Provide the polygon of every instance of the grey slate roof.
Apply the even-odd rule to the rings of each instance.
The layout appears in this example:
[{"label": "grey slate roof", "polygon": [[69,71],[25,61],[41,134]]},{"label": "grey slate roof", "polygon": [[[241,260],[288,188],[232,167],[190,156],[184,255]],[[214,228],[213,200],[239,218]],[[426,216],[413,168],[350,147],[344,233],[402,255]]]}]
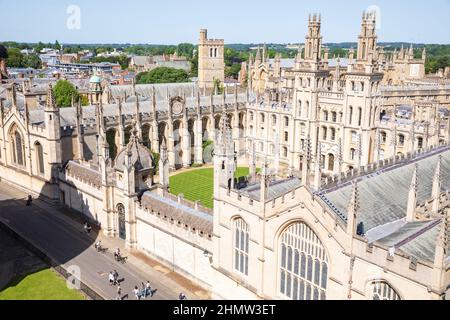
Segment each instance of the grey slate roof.
[{"label": "grey slate roof", "polygon": [[[439,149],[409,163],[383,169],[368,176],[360,177],[358,184],[360,196],[360,206],[361,208],[358,222],[363,222],[366,232],[378,226],[393,222],[404,218],[406,214],[408,194],[414,170],[415,163],[419,163],[418,176],[419,184],[417,202],[422,203],[431,198],[432,182],[439,155],[442,155],[442,191],[450,190],[450,147],[444,147]],[[325,190],[320,196],[329,204],[336,208],[335,212],[346,220],[347,214],[347,207],[349,203],[352,190],[351,183],[347,183],[330,190]]]},{"label": "grey slate roof", "polygon": [[[61,127],[72,126],[76,126],[76,108],[68,108],[60,108]],[[39,125],[44,124],[44,114],[43,107],[41,107],[37,110],[30,111],[30,120],[32,124]],[[85,122],[96,123],[95,106],[87,106],[83,108],[83,118]],[[116,117],[118,114],[118,104],[107,104],[103,106],[103,113],[105,118],[112,117]],[[136,108],[135,102],[122,103],[122,115],[134,117]],[[140,110],[141,114],[148,113],[149,115],[152,111],[152,103],[151,99],[140,99]],[[163,99],[157,100],[156,109],[159,112],[169,112],[169,103],[165,97]],[[192,110],[196,108],[197,98],[189,96],[190,97],[186,97],[186,107]],[[209,107],[211,100],[210,96],[200,97],[200,107]],[[213,96],[213,104],[217,106],[223,105],[223,98],[222,94],[217,96]],[[246,103],[246,93],[238,93],[238,103]],[[235,100],[234,94],[227,95],[225,100],[227,104],[233,104]]]},{"label": "grey slate roof", "polygon": [[[436,240],[439,234],[440,226],[438,225],[424,232],[424,233],[418,236],[414,239],[399,248],[399,249],[408,254],[418,259],[432,262],[434,261],[436,244]],[[448,246],[447,263],[448,263],[450,259],[450,245]],[[450,230],[447,231],[450,232]]]},{"label": "grey slate roof", "polygon": [[[297,178],[292,178],[290,179],[282,180],[271,182],[268,191],[268,201],[271,201],[288,193],[300,187],[301,185],[301,180]],[[259,183],[258,184],[252,185],[240,190],[241,194],[254,200],[260,201],[261,187]]]},{"label": "grey slate roof", "polygon": [[[441,191],[444,192],[450,189],[450,147],[441,147],[431,152],[424,154],[408,163],[401,163],[381,170],[367,176],[359,177],[358,183],[360,202],[360,212],[358,218],[358,223],[363,222],[365,235],[369,243],[375,242],[390,248],[399,249],[409,255],[421,260],[434,261],[436,241],[440,226],[440,219],[428,221],[406,222],[407,200],[415,164],[418,163],[418,182],[419,180],[417,199],[418,203],[423,203],[431,198],[432,186],[433,179],[439,156],[442,156],[441,173]],[[351,182],[318,193],[319,197],[339,216],[345,221],[347,217],[347,207],[349,203],[352,191]]]},{"label": "grey slate roof", "polygon": [[147,65],[151,64],[152,60],[151,61],[151,57],[147,56],[135,56],[131,58],[134,64],[140,67],[143,67]]},{"label": "grey slate roof", "polygon": [[[170,83],[168,84],[161,84],[135,85],[136,94],[137,94],[141,97],[152,97],[153,93],[153,90],[155,90],[156,100],[158,101],[166,99],[168,94],[173,97],[174,96],[184,95],[187,96],[191,96],[193,92],[197,91],[198,87],[196,83]],[[132,96],[133,89],[133,85],[113,85],[115,86],[110,86],[112,97],[117,98],[122,98],[125,94],[127,97]]]}]

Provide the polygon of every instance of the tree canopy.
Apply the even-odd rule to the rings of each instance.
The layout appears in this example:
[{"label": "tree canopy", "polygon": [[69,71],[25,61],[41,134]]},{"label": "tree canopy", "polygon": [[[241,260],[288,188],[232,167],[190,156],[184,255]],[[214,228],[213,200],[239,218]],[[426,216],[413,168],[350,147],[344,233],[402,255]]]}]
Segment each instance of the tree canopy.
[{"label": "tree canopy", "polygon": [[188,82],[190,81],[189,76],[187,72],[183,70],[165,67],[158,67],[151,71],[147,72],[139,73],[136,78],[136,84],[148,84],[169,83],[177,83]]},{"label": "tree canopy", "polygon": [[[53,89],[57,106],[61,108],[71,107],[72,103],[72,96],[75,101],[80,98],[80,96],[77,90],[74,85],[70,82],[66,80],[59,80],[56,84]],[[87,99],[81,97],[82,105],[88,104]]]},{"label": "tree canopy", "polygon": [[39,57],[35,54],[25,55],[20,52],[20,49],[16,48],[9,48],[7,52],[7,66],[11,68],[30,68],[39,69],[42,67],[42,63]]}]

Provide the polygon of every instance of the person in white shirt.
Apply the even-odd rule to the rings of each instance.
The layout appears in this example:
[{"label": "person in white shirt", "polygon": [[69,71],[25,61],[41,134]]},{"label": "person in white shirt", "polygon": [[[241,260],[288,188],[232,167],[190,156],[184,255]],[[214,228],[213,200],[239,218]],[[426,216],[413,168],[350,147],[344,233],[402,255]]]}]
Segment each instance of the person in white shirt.
[{"label": "person in white shirt", "polygon": [[135,288],[134,288],[133,292],[136,298],[136,300],[140,300],[140,293],[138,287],[139,286],[135,286]]},{"label": "person in white shirt", "polygon": [[111,286],[114,285],[115,281],[114,275],[111,271],[109,274],[109,281]]}]

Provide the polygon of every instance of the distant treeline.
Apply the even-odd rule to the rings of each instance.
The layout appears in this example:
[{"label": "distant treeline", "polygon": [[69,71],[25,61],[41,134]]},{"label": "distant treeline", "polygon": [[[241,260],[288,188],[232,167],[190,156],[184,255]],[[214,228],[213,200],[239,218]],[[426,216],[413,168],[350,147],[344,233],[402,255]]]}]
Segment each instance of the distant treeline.
[{"label": "distant treeline", "polygon": [[[61,45],[57,40],[54,44],[49,43],[45,44],[41,42],[37,43],[28,43],[6,42],[0,43],[8,48],[8,51],[13,50],[14,61],[11,61],[11,65],[20,66],[22,59],[25,65],[37,64],[36,60],[29,61],[31,58],[23,59],[18,55],[17,49],[30,49],[34,48],[37,51],[47,48],[63,49],[64,53],[76,53],[83,50],[95,51],[96,54],[113,51],[115,49],[119,51],[123,51],[125,55],[155,55],[172,54],[176,53],[187,58],[192,63],[192,71],[190,76],[197,76],[198,64],[197,46],[189,43],[182,43],[178,45],[134,44],[65,44]],[[415,49],[414,54],[417,58],[421,57],[423,48],[427,49],[426,71],[429,73],[434,73],[441,68],[450,67],[450,45],[430,44],[412,44]],[[248,61],[251,53],[255,54],[254,47],[264,47],[264,44],[226,44],[225,57],[226,68],[225,72],[227,77],[237,77],[242,62]],[[323,45],[330,49],[329,57],[348,57],[348,49],[357,47],[357,42],[344,42],[342,43],[327,43]],[[283,58],[294,58],[297,53],[297,49],[288,49],[286,44],[265,43],[270,58],[274,58],[276,53],[280,53]],[[404,42],[380,42],[379,45],[384,47],[386,51],[390,52],[396,49],[399,50],[402,46],[407,50],[411,44]],[[122,68],[126,68],[129,61],[125,57],[103,58],[94,58],[92,62],[108,61],[121,63]]]}]

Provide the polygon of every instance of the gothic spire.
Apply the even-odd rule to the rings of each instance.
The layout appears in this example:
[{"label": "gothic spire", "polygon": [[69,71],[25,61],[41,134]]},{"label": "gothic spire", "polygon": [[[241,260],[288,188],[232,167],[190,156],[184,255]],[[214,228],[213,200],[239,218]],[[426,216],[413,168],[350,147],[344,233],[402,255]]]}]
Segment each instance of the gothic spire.
[{"label": "gothic spire", "polygon": [[418,165],[416,164],[415,166],[411,183],[408,197],[407,210],[407,217],[406,217],[408,222],[414,222],[416,218],[417,199],[418,185]]},{"label": "gothic spire", "polygon": [[450,216],[450,208],[446,208],[444,211],[439,229],[438,237],[436,239],[436,245],[434,265],[436,268],[441,269],[445,268],[448,253],[449,241]]},{"label": "gothic spire", "polygon": [[354,236],[357,232],[357,219],[360,209],[360,201],[358,184],[358,180],[356,179],[352,181],[352,192],[350,200],[348,205],[347,212],[347,234]]},{"label": "gothic spire", "polygon": [[46,108],[53,109],[57,108],[56,104],[56,100],[54,94],[53,89],[51,84],[50,83],[47,92],[46,104]]}]

